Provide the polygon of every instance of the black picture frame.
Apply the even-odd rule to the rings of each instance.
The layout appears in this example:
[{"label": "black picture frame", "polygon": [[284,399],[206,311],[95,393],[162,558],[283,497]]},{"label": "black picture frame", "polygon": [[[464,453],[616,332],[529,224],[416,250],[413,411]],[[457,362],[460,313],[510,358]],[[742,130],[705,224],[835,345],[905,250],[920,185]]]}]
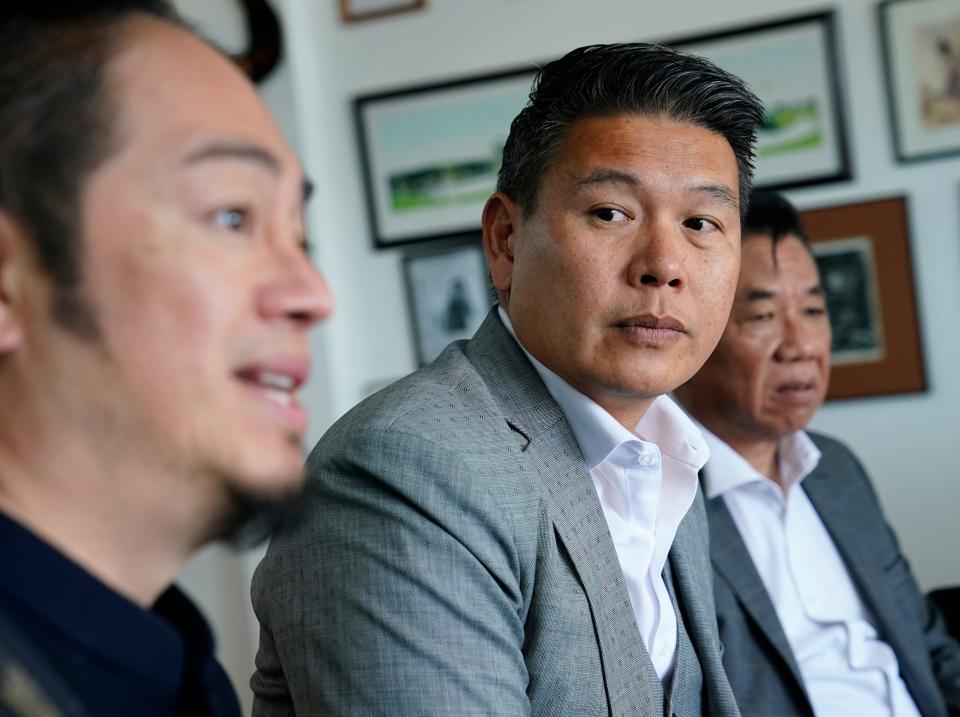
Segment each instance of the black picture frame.
[{"label": "black picture frame", "polygon": [[359,96],[352,101],[370,226],[374,248],[382,249],[445,238],[467,238],[479,230],[483,203],[494,189],[502,147],[513,119],[525,105],[537,67],[525,67]]},{"label": "black picture frame", "polygon": [[737,27],[707,34],[667,40],[665,44],[706,57],[725,69],[743,78],[763,102],[768,111],[759,136],[754,186],[778,190],[849,180],[853,176],[843,99],[835,12],[823,11]]},{"label": "black picture frame", "polygon": [[433,360],[447,344],[455,340],[470,338],[480,325],[495,302],[483,250],[482,236],[475,232],[467,238],[456,238],[407,251],[403,259],[403,270],[417,366],[422,366]]},{"label": "black picture frame", "polygon": [[[877,7],[882,49],[885,80],[890,111],[892,139],[896,160],[902,164],[960,155],[960,5],[954,0],[884,0]],[[941,53],[944,65],[938,67],[938,57]],[[933,86],[944,83],[941,93]]]}]

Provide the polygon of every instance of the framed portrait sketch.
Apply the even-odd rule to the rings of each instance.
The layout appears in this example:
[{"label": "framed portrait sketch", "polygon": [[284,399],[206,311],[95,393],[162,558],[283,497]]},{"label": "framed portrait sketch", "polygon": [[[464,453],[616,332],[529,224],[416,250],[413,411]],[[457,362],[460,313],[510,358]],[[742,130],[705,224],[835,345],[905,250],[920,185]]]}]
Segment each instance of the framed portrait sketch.
[{"label": "framed portrait sketch", "polygon": [[885,0],[879,7],[887,84],[890,98],[895,149],[898,160],[905,162],[932,158],[960,152],[960,3],[955,0]]},{"label": "framed portrait sketch", "polygon": [[433,360],[450,342],[471,337],[486,316],[494,301],[480,238],[476,235],[470,243],[461,242],[426,252],[411,253],[404,257],[404,271],[415,343],[417,363],[421,366]]},{"label": "framed portrait sketch", "polygon": [[679,49],[706,57],[744,80],[763,102],[765,109],[763,124],[758,133],[755,186],[780,189],[851,178],[851,172],[840,91],[834,12],[823,12],[714,34],[668,42]]},{"label": "framed portrait sketch", "polygon": [[831,350],[832,366],[828,399],[862,397],[886,394],[917,392],[927,390],[921,339],[914,288],[906,205],[904,197],[885,199],[801,212],[801,222],[809,236],[825,290],[833,335]]},{"label": "framed portrait sketch", "polygon": [[427,0],[340,0],[341,16],[345,22],[350,22],[373,19],[406,11],[421,9],[425,6]]},{"label": "framed portrait sketch", "polygon": [[483,204],[493,191],[511,121],[526,104],[536,68],[527,69],[360,97],[354,103],[366,188],[368,208],[375,247],[382,248],[455,235],[467,236],[479,230]]}]

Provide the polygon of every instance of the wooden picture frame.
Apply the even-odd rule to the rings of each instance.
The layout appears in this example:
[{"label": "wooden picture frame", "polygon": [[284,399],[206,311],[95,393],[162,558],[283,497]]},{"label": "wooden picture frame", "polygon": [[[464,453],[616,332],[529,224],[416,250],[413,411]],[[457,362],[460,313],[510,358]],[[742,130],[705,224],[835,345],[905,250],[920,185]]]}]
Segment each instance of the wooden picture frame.
[{"label": "wooden picture frame", "polygon": [[960,4],[955,0],[886,0],[878,6],[887,88],[891,108],[893,139],[897,159],[902,163],[960,154]]},{"label": "wooden picture frame", "polygon": [[403,259],[403,268],[413,332],[416,358],[419,367],[431,362],[451,341],[470,338],[483,321],[494,302],[480,234],[474,234],[469,241],[457,240],[424,250],[408,253]]},{"label": "wooden picture frame", "polygon": [[852,173],[841,93],[835,13],[831,11],[800,16],[667,42],[678,49],[705,57],[744,80],[765,104],[764,122],[758,133],[754,186],[769,189],[781,189],[851,179]]},{"label": "wooden picture frame", "polygon": [[801,223],[810,239],[826,291],[834,335],[831,376],[827,399],[842,399],[926,391],[927,386],[920,326],[914,287],[906,198],[899,196],[801,212]]},{"label": "wooden picture frame", "polygon": [[375,248],[380,249],[453,236],[468,237],[480,230],[482,206],[495,188],[503,148],[513,119],[526,105],[536,67],[525,68],[362,96],[354,99],[354,111],[365,183],[369,219]]},{"label": "wooden picture frame", "polygon": [[422,9],[426,6],[426,0],[340,0],[341,19],[345,22],[354,22],[375,19],[400,13]]}]

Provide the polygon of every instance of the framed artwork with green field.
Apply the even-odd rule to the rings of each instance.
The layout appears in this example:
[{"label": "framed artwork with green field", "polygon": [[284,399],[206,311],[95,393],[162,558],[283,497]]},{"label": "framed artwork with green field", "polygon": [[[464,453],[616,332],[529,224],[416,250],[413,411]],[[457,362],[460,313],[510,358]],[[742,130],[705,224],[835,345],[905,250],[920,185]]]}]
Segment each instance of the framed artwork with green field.
[{"label": "framed artwork with green field", "polygon": [[513,119],[526,104],[536,68],[531,66],[523,69],[359,97],[353,102],[365,179],[370,222],[375,247],[382,248],[439,238],[473,235],[480,227],[482,206],[494,190],[502,152]]},{"label": "framed artwork with green field", "polygon": [[821,12],[667,43],[679,49],[706,57],[744,80],[763,102],[765,109],[764,122],[758,133],[755,186],[780,189],[848,179],[852,177],[841,96],[834,12]]}]

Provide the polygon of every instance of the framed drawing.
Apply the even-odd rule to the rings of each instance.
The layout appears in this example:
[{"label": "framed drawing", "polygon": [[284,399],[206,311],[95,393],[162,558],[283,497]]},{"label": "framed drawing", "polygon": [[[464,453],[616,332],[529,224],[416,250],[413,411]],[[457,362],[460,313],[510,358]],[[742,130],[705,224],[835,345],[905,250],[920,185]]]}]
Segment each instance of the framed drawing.
[{"label": "framed drawing", "polygon": [[887,84],[892,110],[894,143],[898,160],[905,162],[932,158],[960,152],[960,4],[955,0],[886,0],[879,5]]},{"label": "framed drawing", "polygon": [[810,239],[826,293],[833,335],[831,351],[832,366],[828,399],[862,397],[886,394],[921,392],[927,389],[914,287],[906,204],[904,197],[885,199],[801,212],[801,221]]},{"label": "framed drawing", "polygon": [[427,0],[340,0],[341,17],[344,21],[349,22],[373,19],[402,12],[424,8]]},{"label": "framed drawing", "polygon": [[383,248],[454,235],[468,236],[479,229],[483,203],[494,190],[504,144],[513,118],[525,107],[536,68],[526,69],[356,98],[354,106],[366,186],[368,206],[375,247]]},{"label": "framed drawing", "polygon": [[706,57],[744,80],[763,102],[766,114],[758,135],[755,186],[780,189],[851,178],[851,172],[839,86],[834,12],[823,12],[668,43],[679,49]]},{"label": "framed drawing", "polygon": [[480,237],[476,234],[470,243],[460,242],[426,252],[420,252],[407,255],[403,262],[418,365],[423,365],[433,360],[452,341],[471,337],[482,322],[494,302]]}]

